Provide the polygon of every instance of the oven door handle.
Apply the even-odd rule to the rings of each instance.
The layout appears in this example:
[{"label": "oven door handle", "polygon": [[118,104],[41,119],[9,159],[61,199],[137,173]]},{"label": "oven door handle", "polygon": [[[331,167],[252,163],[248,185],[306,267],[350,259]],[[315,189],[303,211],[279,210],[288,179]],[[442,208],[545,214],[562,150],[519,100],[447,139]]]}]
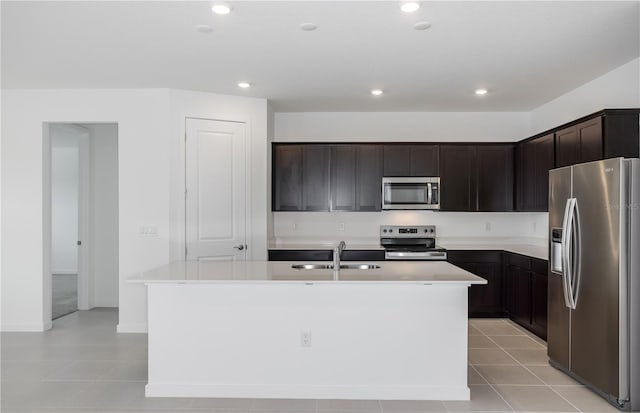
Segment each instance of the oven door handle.
[{"label": "oven door handle", "polygon": [[446,251],[435,251],[421,252],[399,251],[385,251],[385,259],[388,260],[447,260],[447,255]]}]

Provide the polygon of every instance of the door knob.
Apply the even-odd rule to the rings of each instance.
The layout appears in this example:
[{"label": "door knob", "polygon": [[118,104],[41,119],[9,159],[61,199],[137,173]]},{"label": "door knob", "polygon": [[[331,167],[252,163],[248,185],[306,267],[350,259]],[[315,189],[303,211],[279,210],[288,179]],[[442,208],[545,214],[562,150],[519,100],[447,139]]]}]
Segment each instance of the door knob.
[{"label": "door knob", "polygon": [[241,251],[244,250],[245,246],[242,244],[238,245],[237,245],[232,248],[234,248]]}]

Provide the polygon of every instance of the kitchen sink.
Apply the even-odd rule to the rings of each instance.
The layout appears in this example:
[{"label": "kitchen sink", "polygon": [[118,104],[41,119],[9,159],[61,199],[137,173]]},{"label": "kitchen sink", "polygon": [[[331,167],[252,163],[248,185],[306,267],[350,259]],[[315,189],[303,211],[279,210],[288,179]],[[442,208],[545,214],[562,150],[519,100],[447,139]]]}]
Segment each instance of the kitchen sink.
[{"label": "kitchen sink", "polygon": [[355,269],[362,270],[379,269],[380,267],[379,265],[371,264],[344,264],[339,266],[342,269]]},{"label": "kitchen sink", "polygon": [[[333,264],[295,264],[291,266],[294,269],[301,270],[324,269],[333,269]],[[379,265],[371,264],[342,264],[339,269],[351,269],[364,270],[379,269],[380,267]]]}]

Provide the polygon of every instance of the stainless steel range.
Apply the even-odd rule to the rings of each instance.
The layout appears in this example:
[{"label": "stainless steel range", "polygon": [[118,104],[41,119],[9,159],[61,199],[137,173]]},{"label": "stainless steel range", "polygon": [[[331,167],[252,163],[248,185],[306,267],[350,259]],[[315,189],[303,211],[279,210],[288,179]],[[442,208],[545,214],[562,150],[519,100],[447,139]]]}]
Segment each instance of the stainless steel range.
[{"label": "stainless steel range", "polygon": [[380,244],[385,248],[385,260],[446,260],[447,256],[446,251],[436,245],[436,231],[435,226],[431,225],[421,226],[386,226],[380,226]]}]

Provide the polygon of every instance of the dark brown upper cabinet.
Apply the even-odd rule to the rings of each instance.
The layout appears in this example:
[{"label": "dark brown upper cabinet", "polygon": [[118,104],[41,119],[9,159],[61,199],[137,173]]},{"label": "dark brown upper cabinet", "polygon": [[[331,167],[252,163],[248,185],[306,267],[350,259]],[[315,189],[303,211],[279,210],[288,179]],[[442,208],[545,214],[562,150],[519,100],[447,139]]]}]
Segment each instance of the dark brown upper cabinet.
[{"label": "dark brown upper cabinet", "polygon": [[272,209],[275,211],[298,211],[302,209],[302,173],[301,169],[302,159],[302,145],[274,145],[272,154],[273,158],[273,184]]},{"label": "dark brown upper cabinet", "polygon": [[457,144],[455,145],[440,145],[441,210],[446,211],[513,211],[514,146],[510,144],[480,145]]},{"label": "dark brown upper cabinet", "polygon": [[548,171],[554,168],[555,163],[554,160],[555,153],[554,134],[552,133],[519,144],[516,151],[516,207],[518,211],[533,211],[544,212],[548,210]]},{"label": "dark brown upper cabinet", "polygon": [[475,145],[440,145],[440,154],[441,210],[446,211],[477,211],[476,182],[477,184],[476,173]]},{"label": "dark brown upper cabinet", "polygon": [[381,207],[382,153],[382,145],[333,145],[331,151],[331,209],[346,211],[379,211]]},{"label": "dark brown upper cabinet", "polygon": [[514,145],[510,144],[505,144],[501,145],[485,145],[476,147],[477,187],[477,211],[513,211],[514,207]]},{"label": "dark brown upper cabinet", "polygon": [[603,159],[603,152],[602,121],[601,117],[597,117],[555,132],[556,134],[556,166],[561,167],[575,164]]},{"label": "dark brown upper cabinet", "polygon": [[303,145],[302,150],[302,210],[307,211],[329,211],[329,167],[330,147],[327,145]]},{"label": "dark brown upper cabinet", "polygon": [[438,176],[438,146],[430,144],[393,144],[391,145],[384,145],[384,156],[383,176],[388,177],[411,176]]},{"label": "dark brown upper cabinet", "polygon": [[329,211],[329,159],[330,147],[326,145],[293,145],[285,144],[283,145],[274,145],[273,156],[273,198],[272,207],[274,211]]}]

